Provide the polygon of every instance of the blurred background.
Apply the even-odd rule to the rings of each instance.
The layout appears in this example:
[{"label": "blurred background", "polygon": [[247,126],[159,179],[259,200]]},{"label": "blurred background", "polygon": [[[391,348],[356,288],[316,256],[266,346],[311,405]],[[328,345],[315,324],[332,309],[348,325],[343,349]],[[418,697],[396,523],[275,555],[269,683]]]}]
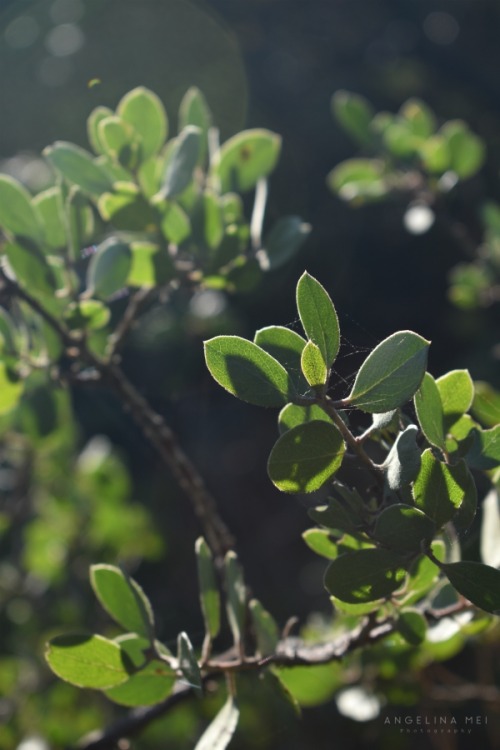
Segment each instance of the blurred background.
[{"label": "blurred background", "polygon": [[[476,209],[486,197],[500,200],[498,177],[500,158],[500,2],[491,0],[169,0],[0,0],[0,170],[14,175],[35,192],[47,182],[47,171],[37,155],[54,140],[69,140],[87,147],[86,117],[97,104],[115,107],[121,95],[142,84],[161,96],[175,129],[177,108],[188,86],[196,85],[204,92],[224,138],[244,127],[266,127],[283,135],[283,155],[271,182],[268,220],[293,212],[313,226],[309,239],[295,261],[267,277],[258,289],[229,299],[218,293],[209,299],[179,297],[169,308],[156,307],[132,334],[123,355],[126,372],[169,422],[217,497],[221,513],[236,536],[249,585],[282,625],[294,614],[304,623],[312,611],[326,618],[331,609],[321,583],[324,564],[305,547],[300,533],[310,525],[301,499],[279,495],[266,476],[266,460],[276,435],[275,414],[242,404],[218,388],[204,368],[201,340],[222,331],[251,337],[258,326],[295,323],[294,287],[304,268],[325,284],[338,309],[345,347],[337,364],[339,383],[352,376],[369,349],[395,330],[410,328],[432,340],[430,371],[436,376],[455,367],[469,367],[472,376],[499,386],[498,304],[466,310],[452,306],[447,293],[450,268],[469,259],[467,247],[438,220],[425,234],[412,235],[404,228],[405,200],[363,206],[356,211],[331,194],[324,181],[331,168],[357,150],[332,118],[329,99],[335,90],[346,89],[365,95],[377,109],[397,110],[408,97],[419,97],[431,106],[440,120],[463,118],[487,144],[487,162],[479,175],[465,182],[450,203],[449,214],[479,245],[482,233]],[[199,645],[203,627],[198,610],[193,546],[199,530],[184,497],[110,393],[76,389],[72,396],[78,427],[75,439],[79,449],[90,444],[100,457],[113,449],[127,477],[128,495],[151,515],[153,528],[144,521],[145,547],[137,550],[136,575],[151,596],[166,643],[185,629]],[[469,747],[470,737],[433,738],[399,734],[379,717],[361,724],[342,716],[331,701],[306,710],[298,725],[289,714],[268,707],[273,703],[247,707],[243,727],[230,747],[298,750],[365,747]],[[46,705],[32,697],[50,676],[34,677],[28,666],[26,681],[20,688],[21,720],[4,704],[4,746],[33,750],[63,746],[116,713],[62,685]],[[144,735],[133,747],[159,748],[164,740],[181,749],[192,747],[201,727],[188,705]],[[18,628],[33,629],[33,611],[16,607],[3,620],[13,653],[23,652]],[[85,554],[79,552],[74,561],[77,597],[88,597]],[[20,745],[22,737],[43,737],[51,716],[53,734],[47,745]],[[44,613],[44,634],[61,622],[61,613]],[[473,680],[472,656],[465,651],[458,667]],[[485,746],[496,747],[494,729],[477,730]],[[98,619],[90,599],[83,608],[91,628]],[[418,712],[418,690],[405,710]],[[3,563],[3,577],[16,575],[15,567]],[[64,723],[61,716],[74,716],[79,708],[81,719]],[[0,685],[8,694],[10,684],[4,672]],[[65,618],[71,622],[70,596]]]}]

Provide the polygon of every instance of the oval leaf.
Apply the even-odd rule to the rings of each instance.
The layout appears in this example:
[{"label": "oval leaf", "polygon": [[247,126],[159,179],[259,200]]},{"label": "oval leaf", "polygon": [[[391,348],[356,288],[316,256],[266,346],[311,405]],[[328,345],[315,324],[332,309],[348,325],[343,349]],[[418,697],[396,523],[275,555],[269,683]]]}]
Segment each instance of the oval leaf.
[{"label": "oval leaf", "polygon": [[305,271],[297,285],[296,295],[298,312],[303,326],[307,336],[320,350],[327,367],[331,367],[338,353],[340,345],[340,333],[337,313],[330,297],[322,285]]},{"label": "oval leaf", "polygon": [[324,485],[336,472],[340,468],[345,451],[345,446],[339,430],[331,423],[320,421],[314,421],[292,428],[281,436],[271,451],[268,463],[268,472],[272,481],[280,490],[290,493],[307,493],[315,491]]},{"label": "oval leaf", "polygon": [[140,586],[120,569],[112,565],[100,564],[91,566],[90,573],[90,580],[94,591],[101,605],[116,622],[125,629],[151,640],[154,628],[154,618],[150,603]]},{"label": "oval leaf", "polygon": [[132,264],[132,254],[129,246],[115,238],[110,238],[101,244],[91,259],[87,271],[87,293],[106,298],[110,297],[126,285]]},{"label": "oval leaf", "polygon": [[430,444],[444,450],[446,446],[445,441],[443,404],[441,398],[440,391],[434,379],[430,373],[426,372],[419,389],[414,396],[414,404],[418,420],[423,433]]},{"label": "oval leaf", "polygon": [[10,234],[20,237],[26,237],[39,244],[43,243],[44,237],[43,228],[35,209],[31,202],[31,197],[27,190],[15,179],[7,175],[0,175],[0,226]]},{"label": "oval leaf", "polygon": [[396,504],[385,509],[378,518],[373,532],[375,539],[389,548],[399,552],[412,551],[410,550],[421,551],[423,543],[427,545],[432,539],[436,530],[435,525],[432,520],[421,511],[408,505]]},{"label": "oval leaf", "polygon": [[386,460],[383,465],[386,475],[387,484],[391,490],[396,491],[415,480],[419,472],[421,463],[421,453],[416,441],[418,430],[415,425],[409,425],[403,432],[398,435],[397,439],[391,449]]},{"label": "oval leaf", "polygon": [[148,652],[151,648],[151,644],[148,640],[135,635],[127,634],[114,640],[129,658],[137,670],[129,679],[117,686],[105,691],[106,697],[118,704],[130,707],[154,705],[164,700],[171,692],[176,679],[175,673],[165,661],[155,658],[148,657]]},{"label": "oval leaf", "polygon": [[185,190],[191,182],[193,178],[193,173],[199,159],[201,146],[201,132],[199,128],[192,126],[187,126],[181,133],[175,141],[175,145],[168,161],[167,167],[164,180],[163,195],[167,198],[171,198],[177,196]]},{"label": "oval leaf", "polygon": [[44,155],[60,174],[70,183],[78,186],[83,192],[92,196],[99,196],[104,192],[111,191],[113,183],[106,173],[99,165],[95,163],[90,153],[74,144],[60,141],[45,149]]},{"label": "oval leaf", "polygon": [[401,331],[392,335],[380,343],[370,354],[362,365],[356,377],[352,391],[347,400],[349,404],[356,406],[362,410],[371,413],[378,413],[392,410],[406,403],[414,394],[420,385],[426,370],[429,342],[422,337],[410,331]]},{"label": "oval leaf", "polygon": [[377,549],[365,549],[343,554],[330,564],[325,574],[325,586],[329,593],[341,600],[350,603],[356,604],[373,601],[388,596],[394,591],[401,586],[406,574],[401,558],[395,552]]},{"label": "oval leaf", "polygon": [[463,561],[449,564],[443,564],[441,568],[448,578],[453,587],[476,606],[495,615],[500,615],[500,571],[489,566],[476,562]]},{"label": "oval leaf", "polygon": [[427,622],[424,616],[416,609],[407,608],[400,611],[396,624],[397,630],[407,643],[416,646],[422,643],[425,639],[427,628]]},{"label": "oval leaf", "polygon": [[257,256],[260,264],[263,270],[274,270],[282,266],[293,258],[305,241],[311,231],[311,226],[303,221],[300,217],[294,216],[280,218],[272,228],[265,238],[262,249],[258,251]]},{"label": "oval leaf", "polygon": [[63,680],[82,688],[104,689],[109,688],[124,682],[129,678],[132,665],[128,662],[125,654],[118,644],[98,635],[68,635],[55,638],[49,642],[45,655],[48,663],[54,673]]},{"label": "oval leaf", "polygon": [[204,343],[206,364],[213,377],[220,385],[231,393],[244,401],[261,406],[276,407],[283,406],[289,399],[292,392],[292,387],[289,375],[280,363],[257,345],[245,339],[235,336],[219,336],[209,340]]},{"label": "oval leaf", "polygon": [[249,610],[251,617],[258,650],[261,656],[265,656],[274,653],[279,640],[279,629],[274,619],[271,615],[262,605],[257,599],[252,599],[249,603]]},{"label": "oval leaf", "polygon": [[244,192],[254,188],[259,179],[266,177],[274,168],[277,162],[281,147],[281,138],[276,134],[264,129],[254,129],[240,132],[224,143],[214,161],[213,174],[219,179],[221,192],[225,193],[231,191]]},{"label": "oval leaf", "polygon": [[413,494],[416,506],[432,518],[438,528],[442,526],[454,516],[455,512],[461,508],[462,504],[474,504],[476,492],[475,484],[463,459],[456,465],[445,464],[435,458],[429,448],[423,453],[420,472],[414,483]]},{"label": "oval leaf", "polygon": [[141,139],[143,161],[158,152],[167,137],[168,125],[167,116],[162,103],[156,94],[144,87],[138,87],[127,93],[118,104],[117,113],[125,122],[132,126]]},{"label": "oval leaf", "polygon": [[220,595],[217,583],[216,573],[211,552],[206,542],[203,538],[199,538],[195,546],[200,594],[200,600],[206,631],[212,639],[216,637],[220,628]]},{"label": "oval leaf", "polygon": [[308,384],[301,371],[301,356],[306,343],[305,339],[294,331],[288,328],[280,326],[268,326],[257,331],[254,338],[254,343],[263,349],[281,364],[287,371],[296,388],[298,394],[305,394],[308,390]]},{"label": "oval leaf", "polygon": [[279,415],[278,422],[279,429],[281,434],[292,428],[305,423],[315,421],[324,421],[331,424],[332,421],[319,405],[315,404],[304,406],[293,404],[287,404],[281,411]]},{"label": "oval leaf", "polygon": [[301,365],[302,371],[308,383],[314,388],[322,388],[326,383],[328,376],[328,371],[322,354],[319,348],[310,340],[303,350],[301,358]]}]

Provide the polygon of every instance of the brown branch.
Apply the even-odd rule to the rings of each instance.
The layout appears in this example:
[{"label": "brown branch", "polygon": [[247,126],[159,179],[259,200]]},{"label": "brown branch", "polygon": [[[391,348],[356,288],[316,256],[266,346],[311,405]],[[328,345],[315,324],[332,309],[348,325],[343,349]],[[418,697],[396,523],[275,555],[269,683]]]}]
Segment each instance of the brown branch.
[{"label": "brown branch", "polygon": [[115,330],[109,337],[106,352],[106,356],[108,360],[112,360],[122,346],[127,333],[133,328],[136,323],[139,310],[146,301],[151,298],[156,291],[154,288],[147,288],[145,287],[138,290],[130,299],[123,316]]},{"label": "brown branch", "polygon": [[146,400],[129,380],[116,362],[102,359],[88,347],[84,336],[71,332],[40,303],[37,299],[11,279],[0,268],[0,281],[4,290],[10,295],[23,301],[49,325],[57,334],[65,347],[77,362],[79,357],[85,365],[91,367],[100,374],[102,381],[108,383],[119,396],[123,406],[131,415],[172,473],[175,479],[188,497],[208,543],[218,563],[221,564],[226,551],[234,546],[234,540],[218,512],[215,500],[208,490],[198,470],[185,454],[172,430],[168,427],[163,418],[151,408]]},{"label": "brown branch", "polygon": [[[279,642],[275,654],[264,659],[256,658],[242,660],[232,659],[209,662],[207,666],[208,673],[203,678],[204,684],[215,677],[238,671],[259,671],[268,666],[273,665],[284,667],[320,665],[342,660],[347,654],[356,649],[379,641],[394,630],[394,624],[391,619],[371,627],[369,618],[358,628],[332,642],[321,644],[308,644],[297,638],[289,638]],[[116,750],[119,741],[137,734],[152,722],[170,711],[177,705],[193,695],[193,689],[183,681],[178,681],[172,695],[161,703],[151,707],[134,709],[126,716],[107,728],[93,732],[80,740],[74,750]],[[233,648],[228,654],[236,653]]]}]

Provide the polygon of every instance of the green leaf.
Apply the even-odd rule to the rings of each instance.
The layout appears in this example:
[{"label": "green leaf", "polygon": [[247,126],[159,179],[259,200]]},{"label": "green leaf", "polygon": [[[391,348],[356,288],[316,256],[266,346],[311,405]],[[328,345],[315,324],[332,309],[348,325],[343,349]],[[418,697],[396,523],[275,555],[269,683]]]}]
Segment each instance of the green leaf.
[{"label": "green leaf", "polygon": [[91,146],[97,154],[104,154],[105,150],[104,146],[100,139],[99,130],[99,125],[101,121],[108,117],[113,116],[113,112],[109,107],[99,106],[93,110],[87,120],[87,134],[89,142]]},{"label": "green leaf", "polygon": [[280,154],[281,146],[281,138],[276,134],[264,129],[254,129],[240,132],[224,143],[214,158],[212,169],[212,174],[219,179],[221,192],[225,193],[229,191],[245,192],[254,188],[258,180],[268,176],[274,169]]},{"label": "green leaf", "polygon": [[257,256],[262,269],[271,271],[281,267],[294,257],[307,238],[311,231],[311,226],[303,221],[300,217],[294,216],[279,218],[270,231],[266,236],[263,243],[263,248],[258,251]]},{"label": "green leaf", "polygon": [[193,173],[199,159],[201,146],[201,132],[199,128],[192,126],[187,126],[180,134],[175,141],[175,145],[167,164],[162,192],[163,196],[169,199],[178,195],[184,191],[192,181],[193,177]]},{"label": "green leaf", "polygon": [[142,149],[142,160],[146,159],[159,151],[166,139],[168,130],[168,122],[166,113],[162,103],[156,94],[144,87],[138,87],[127,93],[118,104],[117,113],[124,121],[132,126],[136,133],[140,136]]},{"label": "green leaf", "polygon": [[464,179],[472,176],[480,169],[484,161],[485,155],[485,147],[483,141],[470,131],[466,123],[458,120],[447,122],[441,129],[441,133],[446,140],[451,158],[451,168],[460,178]]},{"label": "green leaf", "polygon": [[258,330],[255,335],[254,339],[254,343],[269,354],[281,364],[288,372],[298,394],[305,394],[309,390],[308,384],[303,375],[301,369],[301,357],[306,341],[298,334],[291,329],[280,326],[270,326]]},{"label": "green leaf", "polygon": [[114,639],[137,670],[129,679],[117,686],[105,691],[106,697],[117,704],[130,707],[154,705],[164,700],[171,692],[176,680],[175,673],[166,661],[151,657],[151,642],[134,634],[127,634]]},{"label": "green leaf", "polygon": [[332,421],[319,405],[315,404],[304,406],[293,404],[287,404],[281,411],[278,418],[278,425],[281,434],[299,425],[314,421],[324,421],[331,424]]},{"label": "green leaf", "polygon": [[469,410],[472,404],[474,396],[474,385],[471,376],[467,370],[453,370],[440,377],[436,382],[443,408],[445,431],[449,430],[452,424],[458,420],[463,414]]},{"label": "green leaf", "polygon": [[315,508],[311,508],[308,513],[312,520],[332,531],[340,532],[342,534],[346,533],[355,535],[359,535],[360,529],[360,518],[355,508],[350,505],[343,502],[337,498],[330,498],[328,506],[319,506]]},{"label": "green leaf", "polygon": [[302,706],[314,706],[326,703],[330,701],[335,692],[341,687],[345,680],[343,666],[337,662],[315,666],[298,666],[289,668],[272,668],[275,673],[293,697]]},{"label": "green leaf", "polygon": [[101,119],[98,125],[98,132],[99,140],[104,148],[105,153],[125,167],[131,169],[136,166],[137,158],[137,146],[135,141],[133,128],[129,125],[121,118],[115,115]]},{"label": "green leaf", "polygon": [[362,365],[356,377],[352,391],[346,400],[350,404],[370,413],[385,412],[403,405],[412,397],[421,384],[426,368],[429,342],[422,337],[410,331],[401,331],[392,335],[380,343],[370,354]]},{"label": "green leaf", "polygon": [[239,710],[233,697],[228,697],[226,702],[202,736],[196,745],[195,750],[224,750],[229,744],[233,736],[237,726],[239,718]]},{"label": "green leaf", "polygon": [[480,420],[486,427],[493,427],[500,423],[500,393],[493,388],[490,384],[480,381],[474,382],[475,393],[472,408],[472,412],[476,418]]},{"label": "green leaf", "polygon": [[428,106],[420,100],[415,98],[411,98],[404,103],[400,110],[400,114],[409,124],[414,135],[418,137],[427,139],[434,133],[436,126],[436,122],[434,114]]},{"label": "green leaf", "polygon": [[326,290],[315,278],[304,272],[297,285],[296,296],[297,306],[302,325],[308,337],[320,350],[327,368],[331,367],[338,353],[340,346],[340,332],[337,314],[332,301]]},{"label": "green leaf", "polygon": [[346,201],[352,201],[356,200],[360,203],[364,200],[376,200],[386,195],[389,189],[384,176],[384,162],[373,159],[350,159],[340,163],[327,175],[327,184],[331,191],[338,194],[340,198]]},{"label": "green leaf", "polygon": [[487,430],[476,429],[472,431],[473,441],[471,448],[466,456],[468,465],[472,468],[483,470],[496,469],[500,463],[500,425]]},{"label": "green leaf", "polygon": [[115,230],[135,231],[140,232],[149,231],[158,224],[158,216],[156,211],[136,189],[129,192],[103,193],[98,200],[98,207],[100,215],[105,221],[109,221]]},{"label": "green leaf", "polygon": [[409,425],[404,431],[399,434],[388,455],[383,465],[385,471],[387,483],[391,490],[396,491],[415,480],[419,472],[421,463],[421,452],[417,444],[416,439],[418,432],[417,426]]},{"label": "green leaf", "polygon": [[330,599],[335,610],[339,613],[344,615],[360,617],[368,614],[377,612],[385,602],[384,598],[364,603],[354,604],[343,601],[332,595]]},{"label": "green leaf", "polygon": [[219,247],[224,235],[224,219],[222,205],[217,195],[212,190],[206,190],[203,195],[203,221],[204,225],[203,230],[204,239],[208,247],[213,250]]},{"label": "green leaf", "polygon": [[64,209],[60,187],[54,186],[40,193],[34,198],[32,202],[41,220],[44,232],[45,242],[50,250],[58,250],[64,247],[67,241],[66,233]]},{"label": "green leaf", "polygon": [[121,627],[151,640],[154,629],[154,618],[150,603],[140,586],[120,569],[111,565],[99,564],[91,566],[90,577],[92,587],[100,603],[106,611]]},{"label": "green leaf", "polygon": [[126,284],[133,287],[152,288],[163,285],[173,277],[174,273],[173,263],[166,249],[161,247],[156,244],[148,242],[134,242],[130,244],[131,260],[131,265]]},{"label": "green leaf", "polygon": [[71,143],[60,141],[44,150],[44,155],[52,166],[71,184],[77,185],[83,192],[92,197],[111,191],[113,182],[102,168],[94,162],[90,153]]},{"label": "green leaf", "polygon": [[65,207],[67,223],[68,243],[68,253],[71,260],[78,261],[81,259],[83,249],[88,245],[93,236],[94,228],[94,216],[87,197],[82,193],[78,187],[74,186],[70,189],[65,202]]},{"label": "green leaf", "polygon": [[317,554],[331,560],[335,559],[339,553],[337,544],[333,540],[328,530],[326,529],[318,529],[314,528],[303,532],[302,536],[308,547]]},{"label": "green leaf", "polygon": [[28,238],[41,245],[44,240],[44,234],[42,224],[35,208],[32,204],[29,192],[15,179],[7,175],[0,175],[0,227],[13,236]]},{"label": "green leaf", "polygon": [[241,566],[236,555],[233,551],[229,551],[226,555],[224,561],[224,572],[225,576],[227,600],[226,605],[228,619],[236,648],[240,647],[244,637],[244,632],[246,616],[246,589]]},{"label": "green leaf", "polygon": [[204,342],[206,364],[214,379],[224,388],[234,395],[243,400],[258,406],[277,407],[284,405],[289,399],[292,389],[290,377],[282,365],[270,355],[254,343],[236,336],[218,336]]},{"label": "green leaf", "polygon": [[426,372],[419,389],[414,396],[414,403],[417,416],[421,429],[428,442],[432,445],[444,450],[446,446],[445,441],[443,404],[441,398],[440,391],[434,379],[430,373]]},{"label": "green leaf", "polygon": [[207,149],[207,138],[209,129],[212,124],[212,115],[205,99],[201,91],[195,87],[191,87],[186,93],[181,102],[179,112],[179,129],[181,130],[190,125],[198,127],[202,134],[202,145],[200,151],[200,164],[204,161]]},{"label": "green leaf", "polygon": [[201,693],[202,689],[202,678],[200,670],[193,647],[189,638],[185,632],[181,632],[178,636],[177,643],[179,668],[181,671],[184,679],[196,692]]},{"label": "green leaf", "polygon": [[271,615],[262,605],[257,599],[252,599],[249,603],[249,609],[257,644],[258,653],[262,656],[266,656],[274,653],[279,640],[279,629],[274,619]]},{"label": "green leaf", "polygon": [[55,276],[52,269],[38,248],[25,239],[15,243],[8,243],[3,249],[10,266],[21,286],[26,287],[35,297],[48,297],[52,298],[57,287]]},{"label": "green leaf", "polygon": [[345,446],[340,432],[333,424],[322,421],[313,421],[293,428],[283,434],[278,440],[271,452],[268,463],[268,472],[272,481],[280,490],[290,493],[307,493],[315,491],[324,485],[336,472],[340,468],[345,451]]},{"label": "green leaf", "polygon": [[97,330],[106,326],[110,318],[110,310],[102,303],[96,300],[83,300],[70,304],[67,308],[64,315],[66,323],[70,329],[76,330],[80,329],[87,330]]},{"label": "green leaf", "polygon": [[45,657],[53,672],[62,679],[81,688],[106,689],[120,684],[127,680],[133,667],[119,644],[98,635],[66,635],[52,639],[47,646]]},{"label": "green leaf", "polygon": [[[406,606],[417,602],[423,598],[430,590],[433,586],[440,573],[440,569],[425,555],[420,555],[413,563],[410,569],[406,589],[400,600]],[[440,561],[444,561],[446,554],[446,548],[445,543],[441,540],[435,540],[431,545],[431,549],[434,556]]]},{"label": "green leaf", "polygon": [[0,361],[0,415],[6,414],[17,406],[21,397],[23,390],[23,382],[18,375],[9,368],[4,362]]},{"label": "green leaf", "polygon": [[496,615],[500,615],[500,571],[496,569],[478,562],[461,561],[456,563],[442,564],[442,569],[452,585],[457,591],[479,608]]},{"label": "green leaf", "polygon": [[399,611],[396,627],[399,633],[409,645],[418,646],[425,640],[427,629],[427,622],[424,616],[416,609],[405,608]]},{"label": "green leaf", "polygon": [[323,355],[318,347],[312,341],[308,341],[302,352],[301,361],[301,365],[302,371],[308,383],[314,388],[323,388],[326,384],[328,376],[328,372]]},{"label": "green leaf", "polygon": [[392,551],[377,549],[363,549],[344,554],[331,562],[325,574],[325,586],[329,593],[341,600],[350,603],[356,604],[373,601],[388,596],[402,585],[406,572],[401,556]]},{"label": "green leaf", "polygon": [[426,513],[436,524],[438,528],[442,527],[447,521],[451,520],[455,513],[464,503],[469,504],[475,496],[475,484],[463,459],[455,465],[445,464],[435,458],[429,448],[422,455],[422,462],[420,471],[413,488],[413,494],[416,506]]},{"label": "green leaf", "polygon": [[210,549],[204,539],[201,536],[196,542],[195,547],[200,595],[200,600],[206,631],[212,640],[218,635],[220,628],[220,595],[218,587],[215,569],[212,556]]},{"label": "green leaf", "polygon": [[183,243],[191,234],[191,225],[189,217],[179,204],[170,201],[162,205],[158,205],[161,215],[160,227],[165,238],[170,242],[177,246]]},{"label": "green leaf", "polygon": [[339,90],[332,96],[332,112],[335,118],[347,133],[358,143],[363,146],[369,145],[373,141],[370,125],[375,113],[369,102],[362,96],[343,90]]},{"label": "green leaf", "polygon": [[424,141],[419,148],[419,155],[422,160],[424,168],[431,174],[442,174],[450,169],[451,163],[451,156],[447,141],[440,135],[434,135]]},{"label": "green leaf", "polygon": [[116,238],[112,237],[100,244],[96,252],[91,258],[87,271],[87,289],[89,294],[107,299],[125,286],[131,269],[132,261],[130,246]]},{"label": "green leaf", "polygon": [[390,549],[403,553],[407,551],[422,551],[422,543],[428,545],[434,536],[436,530],[434,522],[420,510],[404,504],[396,504],[388,507],[378,516],[373,534],[375,539]]}]

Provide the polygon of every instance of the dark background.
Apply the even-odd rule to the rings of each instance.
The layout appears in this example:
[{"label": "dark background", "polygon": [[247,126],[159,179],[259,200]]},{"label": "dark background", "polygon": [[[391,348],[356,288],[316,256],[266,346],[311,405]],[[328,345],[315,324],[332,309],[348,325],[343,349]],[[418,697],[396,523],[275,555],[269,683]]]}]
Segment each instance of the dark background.
[{"label": "dark background", "polygon": [[[295,323],[294,286],[304,267],[321,280],[332,295],[340,318],[346,348],[338,363],[339,388],[353,374],[368,350],[396,329],[410,328],[433,340],[430,369],[437,376],[454,367],[469,367],[474,378],[487,378],[499,385],[493,348],[498,339],[498,313],[494,310],[462,313],[446,300],[447,274],[452,266],[467,257],[439,221],[424,236],[412,237],[403,228],[404,203],[400,201],[353,210],[330,194],[324,180],[333,166],[356,151],[330,115],[330,96],[339,87],[364,94],[379,109],[396,110],[410,96],[422,97],[442,119],[464,118],[487,143],[489,159],[480,176],[467,182],[452,200],[449,214],[480,238],[475,208],[485,195],[499,199],[497,179],[500,143],[500,4],[495,0],[218,0],[208,3],[184,0],[17,0],[0,2],[0,159],[11,172],[13,155],[31,155],[58,138],[86,145],[85,118],[98,103],[114,107],[123,93],[140,84],[155,90],[165,103],[175,133],[177,108],[185,90],[193,83],[203,89],[225,138],[242,127],[267,127],[283,135],[283,155],[271,184],[268,219],[295,212],[313,225],[311,237],[295,262],[267,278],[257,292],[230,300],[221,326],[247,336],[263,325]],[[157,334],[144,341],[139,329],[125,351],[126,370],[157,408],[164,413],[218,498],[223,516],[234,531],[250,585],[282,624],[294,613],[304,619],[311,610],[330,611],[321,582],[323,563],[306,550],[299,534],[309,525],[303,502],[277,493],[266,476],[266,460],[276,434],[275,414],[242,404],[218,388],[204,370],[201,341],[216,330],[190,324],[185,334],[188,300],[178,299],[176,308],[156,323]],[[193,543],[199,532],[186,501],[110,394],[76,391],[74,399],[83,441],[92,434],[108,433],[126,457],[135,479],[137,496],[143,498],[164,530],[169,552],[162,565],[142,566],[138,574],[150,593],[168,641],[182,628],[201,638],[194,579]],[[333,747],[327,738],[333,707],[308,712],[293,747]],[[66,22],[79,29],[72,53],[62,54],[53,31]],[[352,723],[334,721],[348,748],[360,738]],[[263,740],[262,747],[291,747],[289,739]],[[19,17],[31,19],[24,31],[12,25]],[[376,730],[363,734],[364,743],[376,742]]]}]

